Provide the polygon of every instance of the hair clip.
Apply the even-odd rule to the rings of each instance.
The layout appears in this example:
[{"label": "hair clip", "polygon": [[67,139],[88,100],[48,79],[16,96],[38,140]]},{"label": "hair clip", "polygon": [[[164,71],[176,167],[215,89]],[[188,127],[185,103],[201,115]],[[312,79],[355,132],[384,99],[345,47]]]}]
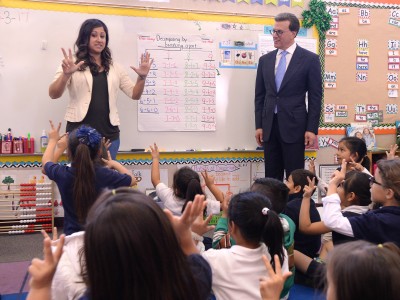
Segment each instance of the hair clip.
[{"label": "hair clip", "polygon": [[114,189],[111,191],[113,195],[116,195],[116,190]]},{"label": "hair clip", "polygon": [[262,210],[262,214],[265,215],[267,215],[269,210],[267,207],[264,207]]},{"label": "hair clip", "polygon": [[383,245],[382,244],[378,244],[377,247],[379,248],[383,248]]}]

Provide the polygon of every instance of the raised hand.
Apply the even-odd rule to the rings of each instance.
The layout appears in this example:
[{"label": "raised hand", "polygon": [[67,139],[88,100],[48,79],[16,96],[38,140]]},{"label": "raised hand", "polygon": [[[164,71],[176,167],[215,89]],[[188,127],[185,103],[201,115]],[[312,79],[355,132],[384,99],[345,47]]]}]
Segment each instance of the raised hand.
[{"label": "raised hand", "polygon": [[140,64],[138,68],[137,67],[131,66],[132,69],[138,74],[140,78],[144,80],[149,72],[150,69],[154,59],[150,58],[150,54],[149,52],[145,52],[145,53],[141,55],[141,60]]},{"label": "raised hand", "polygon": [[59,133],[61,126],[61,122],[59,122],[57,127],[55,127],[52,121],[53,120],[49,120],[50,126],[50,131],[48,132],[49,138],[49,140],[54,140],[58,142],[60,138],[60,134]]},{"label": "raised hand", "polygon": [[311,159],[309,162],[308,169],[309,167],[309,171],[315,175],[316,175],[315,163],[315,159]]},{"label": "raised hand", "polygon": [[191,227],[194,222],[199,215],[203,212],[204,203],[205,195],[196,195],[194,201],[189,201],[183,213],[180,217],[178,216],[173,216],[172,213],[168,209],[164,209],[164,211],[171,223],[174,229],[176,235],[180,242],[181,247],[185,254],[188,255],[192,253],[197,253],[198,251],[193,241],[191,233]]},{"label": "raised hand", "polygon": [[154,146],[152,146],[150,145],[151,154],[153,159],[159,159],[160,155],[159,153],[159,149],[156,143],[154,143]]},{"label": "raised hand", "polygon": [[307,176],[308,185],[305,185],[303,191],[303,198],[311,198],[311,196],[316,187],[315,184],[315,178],[314,176],[312,180]]},{"label": "raised hand", "polygon": [[61,235],[55,251],[53,254],[51,247],[51,241],[49,237],[44,238],[43,243],[43,248],[44,258],[43,260],[36,258],[33,259],[31,264],[28,269],[32,277],[30,283],[31,292],[43,292],[40,290],[49,289],[50,291],[52,279],[56,270],[57,265],[62,254],[65,239],[65,235]]},{"label": "raised hand", "polygon": [[84,62],[85,61],[80,61],[79,63],[75,64],[71,49],[69,49],[69,51],[68,56],[66,50],[63,48],[61,48],[64,58],[62,61],[62,65],[63,73],[66,75],[70,75],[72,74],[80,68]]},{"label": "raised hand", "polygon": [[337,186],[345,179],[347,163],[345,159],[344,160],[343,158],[340,171],[336,170],[333,174],[329,183],[328,189],[327,196],[334,194],[337,192]]},{"label": "raised hand", "polygon": [[222,216],[222,217],[227,218],[228,216],[228,211],[229,203],[232,197],[232,192],[228,191],[227,191],[221,204]]},{"label": "raised hand", "polygon": [[199,235],[203,235],[211,230],[215,229],[215,226],[211,225],[208,225],[211,220],[213,216],[211,215],[209,215],[205,220],[203,217],[203,212],[206,207],[207,203],[205,200],[203,203],[203,208],[200,212],[198,216],[192,224],[191,229],[194,232]]},{"label": "raised hand", "polygon": [[278,255],[274,255],[275,271],[273,269],[269,261],[265,255],[263,255],[262,258],[266,267],[268,276],[260,278],[260,293],[263,300],[276,300],[280,299],[280,295],[283,289],[284,284],[287,278],[293,274],[290,272],[285,272],[285,274],[282,274],[281,266]]},{"label": "raised hand", "polygon": [[394,159],[397,156],[395,155],[397,150],[399,146],[396,144],[393,145],[391,145],[390,148],[389,152],[387,151],[386,150],[387,159],[390,160]]},{"label": "raised hand", "polygon": [[363,171],[364,167],[361,165],[362,161],[362,159],[360,163],[355,162],[353,158],[351,156],[351,162],[349,162],[350,168],[352,170],[361,171],[359,172]]},{"label": "raised hand", "polygon": [[203,171],[205,172],[201,172],[201,174],[204,180],[207,187],[208,187],[214,184],[215,176],[212,175],[207,172],[207,170]]}]

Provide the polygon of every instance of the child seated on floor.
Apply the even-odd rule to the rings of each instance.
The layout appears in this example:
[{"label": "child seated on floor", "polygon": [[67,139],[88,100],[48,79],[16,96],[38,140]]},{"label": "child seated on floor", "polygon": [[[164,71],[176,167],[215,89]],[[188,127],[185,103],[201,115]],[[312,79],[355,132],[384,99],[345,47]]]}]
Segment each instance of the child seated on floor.
[{"label": "child seated on floor", "polygon": [[[160,157],[158,146],[154,142],[154,146],[150,146],[152,158],[151,179],[153,185],[156,189],[158,199],[162,202],[164,207],[171,211],[175,215],[181,215],[183,212],[188,202],[193,200],[196,194],[204,195],[204,192],[202,188],[199,174],[190,168],[188,167],[183,167],[177,170],[174,174],[172,188],[161,182],[159,165]],[[220,202],[210,199],[209,200],[207,206],[207,215],[220,214]]]},{"label": "child seated on floor", "polygon": [[[369,178],[367,174],[357,171],[351,171],[346,173],[344,181],[340,183],[337,189],[338,194],[341,200],[341,204],[343,216],[351,217],[365,213],[369,210],[369,206],[371,202],[371,198]],[[299,252],[295,251],[296,267],[302,272],[313,278],[314,287],[320,288],[322,282],[320,277],[321,273],[322,264],[326,259],[328,252],[332,250],[334,245],[336,246],[342,243],[353,241],[354,237],[349,237],[333,231],[329,240],[326,238],[318,258],[311,258]],[[299,227],[300,232],[307,234],[316,235],[331,233],[331,231],[322,221],[311,223],[309,213],[309,208],[311,200],[311,195],[315,187],[314,182],[309,179],[309,185],[304,188],[303,198],[300,213],[300,223]]]},{"label": "child seated on floor", "polygon": [[[373,300],[377,299],[394,300],[399,298],[398,293],[398,279],[400,275],[400,249],[393,243],[387,243],[375,245],[365,241],[360,240],[347,243],[340,245],[334,249],[328,259],[326,276],[327,280],[327,300],[346,300],[354,299]],[[260,291],[262,300],[278,300],[283,284],[289,273],[282,273],[279,264],[279,260],[275,259],[275,272],[268,261],[265,257],[264,260],[268,275],[260,279]]]},{"label": "child seated on floor", "polygon": [[[285,282],[285,287],[280,298],[284,298],[288,296],[290,289],[294,283],[294,259],[293,255],[294,247],[294,240],[295,224],[290,218],[282,213],[287,203],[289,190],[283,182],[272,178],[257,178],[249,190],[251,191],[261,193],[269,198],[272,205],[271,209],[279,215],[284,232],[284,246],[288,254],[288,266],[293,275]],[[223,210],[221,218],[219,218],[213,237],[213,248],[218,249],[225,248],[229,248],[233,245],[237,245],[235,241],[228,232],[227,205],[229,198],[226,198],[222,206]],[[207,181],[206,179],[207,186],[216,197],[221,197],[222,193],[215,185],[213,181]]]},{"label": "child seated on floor", "polygon": [[[317,180],[315,175],[309,171],[304,169],[298,169],[292,172],[285,183],[289,190],[289,200],[283,212],[287,216],[292,219],[296,226],[296,230],[294,236],[294,249],[308,256],[313,257],[317,256],[321,245],[321,236],[312,236],[303,234],[299,230],[299,219],[304,187],[308,185],[308,181],[307,178],[314,179],[317,185]],[[312,223],[321,221],[321,219],[314,202],[312,201],[309,212],[311,221]]]},{"label": "child seated on floor", "polygon": [[274,255],[278,255],[280,263],[283,264],[283,272],[288,271],[288,262],[287,253],[283,245],[283,228],[279,217],[272,209],[271,203],[267,197],[257,192],[244,192],[233,196],[229,203],[227,212],[229,231],[236,243],[237,244],[228,249],[210,249],[202,253],[203,257],[210,263],[213,275],[212,289],[216,299],[260,299],[259,287],[259,279],[264,273],[264,269],[262,263],[262,255],[266,255],[269,259],[273,259]]},{"label": "child seated on floor", "polygon": [[[174,217],[170,211],[163,212],[151,198],[137,191],[127,188],[105,191],[92,207],[88,215],[85,231],[80,238],[83,248],[75,253],[76,259],[82,254],[80,274],[87,285],[86,294],[78,299],[118,299],[122,300],[141,299],[191,299],[204,300],[209,299],[211,288],[211,270],[209,264],[200,256],[191,238],[190,228],[193,222],[203,210],[204,196],[197,195],[187,206],[181,217]],[[51,282],[62,252],[64,237],[62,235],[53,256],[50,247],[50,238],[45,238],[44,243],[44,260],[34,259],[29,270],[33,278],[30,283],[31,289],[28,296],[28,300],[49,300],[51,295]],[[63,295],[55,295],[55,299],[63,299]]]}]

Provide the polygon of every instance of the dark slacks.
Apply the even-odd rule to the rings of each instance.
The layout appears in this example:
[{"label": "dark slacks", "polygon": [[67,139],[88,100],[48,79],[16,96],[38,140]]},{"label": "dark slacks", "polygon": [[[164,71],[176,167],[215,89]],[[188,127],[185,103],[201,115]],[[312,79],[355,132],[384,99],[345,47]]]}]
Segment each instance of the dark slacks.
[{"label": "dark slacks", "polygon": [[284,171],[286,171],[285,176],[287,179],[292,171],[296,169],[304,169],[304,152],[305,148],[304,141],[300,143],[286,143],[282,141],[279,130],[279,126],[277,117],[275,114],[269,141],[264,143],[264,153],[265,173],[265,177],[271,177],[282,181],[284,178]]}]

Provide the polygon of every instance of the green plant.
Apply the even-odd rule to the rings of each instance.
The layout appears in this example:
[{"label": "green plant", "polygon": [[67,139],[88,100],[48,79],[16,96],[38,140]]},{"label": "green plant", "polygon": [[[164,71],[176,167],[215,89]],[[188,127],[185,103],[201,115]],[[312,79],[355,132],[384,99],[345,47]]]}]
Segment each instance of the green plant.
[{"label": "green plant", "polygon": [[305,10],[302,12],[303,20],[302,26],[306,28],[310,28],[315,25],[319,35],[320,40],[324,40],[326,31],[329,30],[332,19],[331,15],[326,11],[326,3],[321,0],[311,0],[309,3],[309,10]]}]

